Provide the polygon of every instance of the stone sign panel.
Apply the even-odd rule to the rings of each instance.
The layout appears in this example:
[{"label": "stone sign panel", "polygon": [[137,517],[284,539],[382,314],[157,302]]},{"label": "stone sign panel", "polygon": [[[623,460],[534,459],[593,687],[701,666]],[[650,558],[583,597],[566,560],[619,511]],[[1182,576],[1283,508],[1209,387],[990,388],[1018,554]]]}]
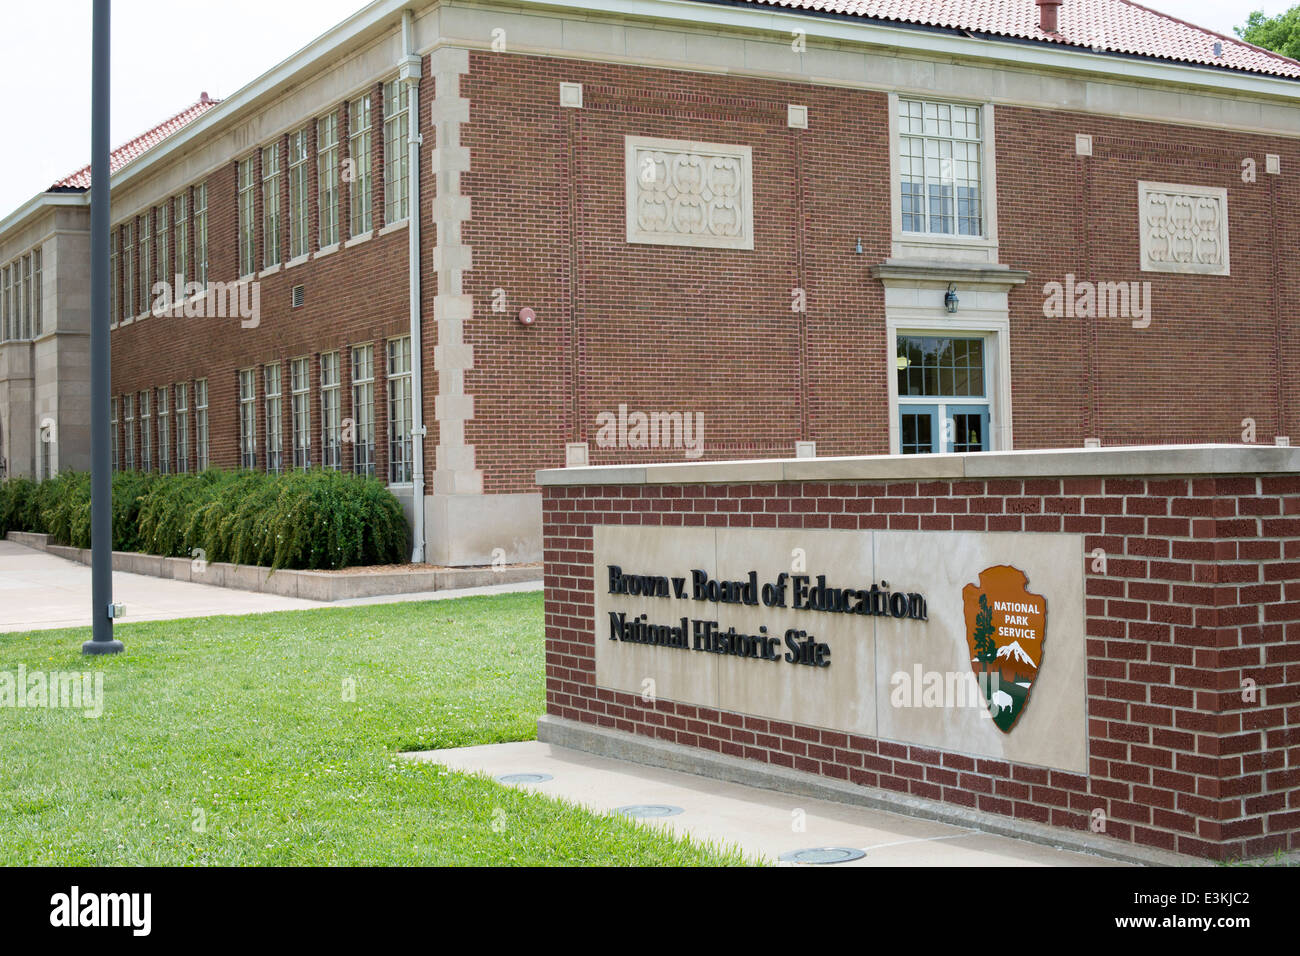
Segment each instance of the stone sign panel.
[{"label": "stone sign panel", "polygon": [[1082,537],[1068,534],[804,530],[599,526],[594,529],[595,657],[597,687],[865,736],[1082,773],[1088,771]]}]

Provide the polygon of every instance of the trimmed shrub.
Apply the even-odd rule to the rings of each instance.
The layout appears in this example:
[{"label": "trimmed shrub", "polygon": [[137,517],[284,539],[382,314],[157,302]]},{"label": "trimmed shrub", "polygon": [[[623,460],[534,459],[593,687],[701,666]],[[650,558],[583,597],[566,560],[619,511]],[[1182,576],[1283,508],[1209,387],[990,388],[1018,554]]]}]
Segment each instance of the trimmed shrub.
[{"label": "trimmed shrub", "polygon": [[[281,476],[244,471],[228,472],[213,469],[200,474],[162,475],[128,472],[113,475],[113,549],[188,558],[201,548],[206,560],[293,569],[335,569],[357,565],[405,563],[409,553],[409,533],[400,503],[378,479],[352,476],[330,470],[297,471]],[[90,482],[87,474],[68,473],[37,485],[23,479],[0,483],[0,530],[45,531],[55,543],[90,548]]]},{"label": "trimmed shrub", "polygon": [[0,483],[0,534],[6,534],[10,531],[43,532],[43,526],[33,526],[31,503],[35,498],[37,486],[33,481],[23,478],[15,478]]},{"label": "trimmed shrub", "polygon": [[81,548],[90,548],[90,509],[91,499],[90,476],[86,473],[67,473],[41,483],[37,495],[45,530],[55,542]]}]

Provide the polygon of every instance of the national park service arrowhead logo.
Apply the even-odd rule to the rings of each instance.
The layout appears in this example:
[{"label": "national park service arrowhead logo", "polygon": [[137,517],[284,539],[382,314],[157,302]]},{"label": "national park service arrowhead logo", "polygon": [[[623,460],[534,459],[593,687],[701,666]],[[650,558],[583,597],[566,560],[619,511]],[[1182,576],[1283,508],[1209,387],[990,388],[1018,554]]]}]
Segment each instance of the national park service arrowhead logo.
[{"label": "national park service arrowhead logo", "polygon": [[996,725],[1005,733],[1010,731],[1026,708],[1042,659],[1046,628],[1047,603],[1045,597],[1028,592],[1026,574],[1012,566],[1000,565],[981,571],[978,584],[967,584],[962,591],[967,638],[972,667]]}]

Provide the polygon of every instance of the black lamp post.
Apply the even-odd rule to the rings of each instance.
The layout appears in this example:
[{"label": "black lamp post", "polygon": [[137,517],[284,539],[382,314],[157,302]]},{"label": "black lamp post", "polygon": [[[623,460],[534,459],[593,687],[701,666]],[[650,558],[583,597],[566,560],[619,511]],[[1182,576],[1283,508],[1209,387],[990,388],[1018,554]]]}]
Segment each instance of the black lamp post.
[{"label": "black lamp post", "polygon": [[92,553],[92,640],[82,643],[83,654],[112,654],[124,651],[124,645],[113,637],[111,488],[109,409],[110,398],[109,281],[110,156],[109,151],[110,82],[110,0],[93,0],[92,81],[91,288],[91,521]]}]

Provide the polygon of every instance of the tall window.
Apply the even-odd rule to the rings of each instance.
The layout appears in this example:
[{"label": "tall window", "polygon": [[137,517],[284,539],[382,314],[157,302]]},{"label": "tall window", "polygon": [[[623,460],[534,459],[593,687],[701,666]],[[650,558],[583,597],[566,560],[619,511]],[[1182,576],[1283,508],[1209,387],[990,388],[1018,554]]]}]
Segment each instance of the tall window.
[{"label": "tall window", "polygon": [[385,221],[390,224],[408,217],[408,91],[406,85],[399,80],[393,80],[384,85],[385,193]]},{"label": "tall window", "polygon": [[39,476],[42,480],[54,477],[52,454],[54,441],[53,422],[48,420],[43,420],[39,433],[39,439],[41,447],[40,455]]},{"label": "tall window", "polygon": [[119,423],[119,399],[113,395],[110,399],[110,429],[112,464],[112,470],[116,472],[121,470]]},{"label": "tall window", "polygon": [[149,390],[145,390],[138,393],[138,406],[140,422],[140,429],[141,471],[153,471],[152,442],[152,419],[150,409],[151,404],[150,400],[151,394]]},{"label": "tall window", "polygon": [[239,432],[240,466],[248,470],[256,467],[256,414],[255,369],[244,369],[239,371]]},{"label": "tall window", "polygon": [[0,340],[9,340],[11,336],[11,314],[10,307],[12,286],[11,288],[10,270],[8,266],[0,267]]},{"label": "tall window", "polygon": [[189,472],[189,423],[188,390],[186,383],[177,383],[174,387],[174,400],[176,423],[176,472],[181,473]]},{"label": "tall window", "polygon": [[194,240],[195,281],[206,288],[209,264],[208,257],[207,196],[206,182],[194,187],[194,214],[193,218]]},{"label": "tall window", "polygon": [[120,237],[119,230],[111,230],[109,238],[110,246],[110,272],[109,276],[110,302],[109,320],[110,326],[116,324],[119,319],[119,247]]},{"label": "tall window", "polygon": [[237,205],[239,266],[241,276],[247,276],[255,272],[255,227],[254,223],[255,203],[254,157],[250,156],[238,162],[238,188]]},{"label": "tall window", "polygon": [[29,340],[32,336],[33,320],[33,290],[32,255],[26,255],[20,261],[23,277],[23,297],[22,337]]},{"label": "tall window", "polygon": [[319,241],[322,248],[338,243],[339,183],[338,116],[336,111],[317,120],[317,148]]},{"label": "tall window", "polygon": [[349,103],[349,156],[353,165],[354,178],[351,184],[350,201],[350,233],[354,236],[369,232],[372,228],[371,131],[371,96],[366,94]]},{"label": "tall window", "polygon": [[264,254],[263,259],[263,268],[270,268],[281,263],[280,220],[281,175],[279,163],[279,142],[262,149],[262,189],[263,217],[262,222]]},{"label": "tall window", "polygon": [[403,483],[412,481],[412,441],[411,436],[412,414],[411,341],[409,336],[391,340],[387,344],[389,471],[389,483]]},{"label": "tall window", "polygon": [[341,407],[340,352],[334,351],[320,355],[322,438],[322,466],[336,470],[341,468]]},{"label": "tall window", "polygon": [[134,396],[126,393],[122,398],[123,419],[124,427],[124,469],[128,471],[134,470],[136,466],[135,456],[136,434],[136,424],[134,412]]},{"label": "tall window", "polygon": [[209,450],[208,417],[208,384],[206,379],[195,380],[195,425],[196,469],[201,472],[207,469],[210,463]]},{"label": "tall window", "polygon": [[354,451],[353,470],[356,474],[373,476],[375,472],[374,447],[375,441],[374,406],[374,349],[371,344],[351,348],[352,416],[354,424]]},{"label": "tall window", "polygon": [[143,316],[150,310],[151,301],[152,267],[152,220],[151,211],[147,211],[139,220],[138,249],[138,281],[136,314]]},{"label": "tall window", "polygon": [[133,318],[135,314],[135,274],[136,249],[134,237],[134,223],[129,221],[122,226],[121,235],[123,264],[122,271],[122,282],[123,288],[121,304],[121,321],[127,321]]},{"label": "tall window", "polygon": [[42,249],[36,249],[29,258],[32,277],[30,294],[31,300],[32,323],[31,334],[38,337],[43,333],[42,292]]},{"label": "tall window", "polygon": [[164,386],[156,389],[156,400],[158,451],[159,471],[165,474],[171,472],[171,440],[169,391],[168,387]]},{"label": "tall window", "polygon": [[282,440],[282,412],[281,367],[279,363],[264,366],[264,381],[266,416],[266,470],[271,473],[281,473],[283,469]]},{"label": "tall window", "polygon": [[[180,278],[182,284],[188,281],[188,250],[189,238],[188,203],[187,196],[183,193],[176,197],[174,202],[175,206],[174,218],[175,226],[175,272]],[[176,290],[175,295],[179,299],[184,293],[183,288]]]},{"label": "tall window", "polygon": [[290,360],[292,401],[291,410],[292,417],[293,463],[295,468],[304,469],[310,467],[310,396],[309,359],[305,357]]},{"label": "tall window", "polygon": [[155,269],[155,282],[171,283],[173,276],[169,274],[170,264],[170,226],[169,203],[163,203],[157,210],[156,258]]},{"label": "tall window", "polygon": [[908,99],[899,99],[900,176],[902,227],[905,232],[970,236],[981,236],[983,232],[981,161],[982,140],[980,108]]},{"label": "tall window", "polygon": [[289,141],[288,173],[289,177],[289,255],[292,260],[308,254],[308,207],[307,130],[303,129],[290,134]]}]

